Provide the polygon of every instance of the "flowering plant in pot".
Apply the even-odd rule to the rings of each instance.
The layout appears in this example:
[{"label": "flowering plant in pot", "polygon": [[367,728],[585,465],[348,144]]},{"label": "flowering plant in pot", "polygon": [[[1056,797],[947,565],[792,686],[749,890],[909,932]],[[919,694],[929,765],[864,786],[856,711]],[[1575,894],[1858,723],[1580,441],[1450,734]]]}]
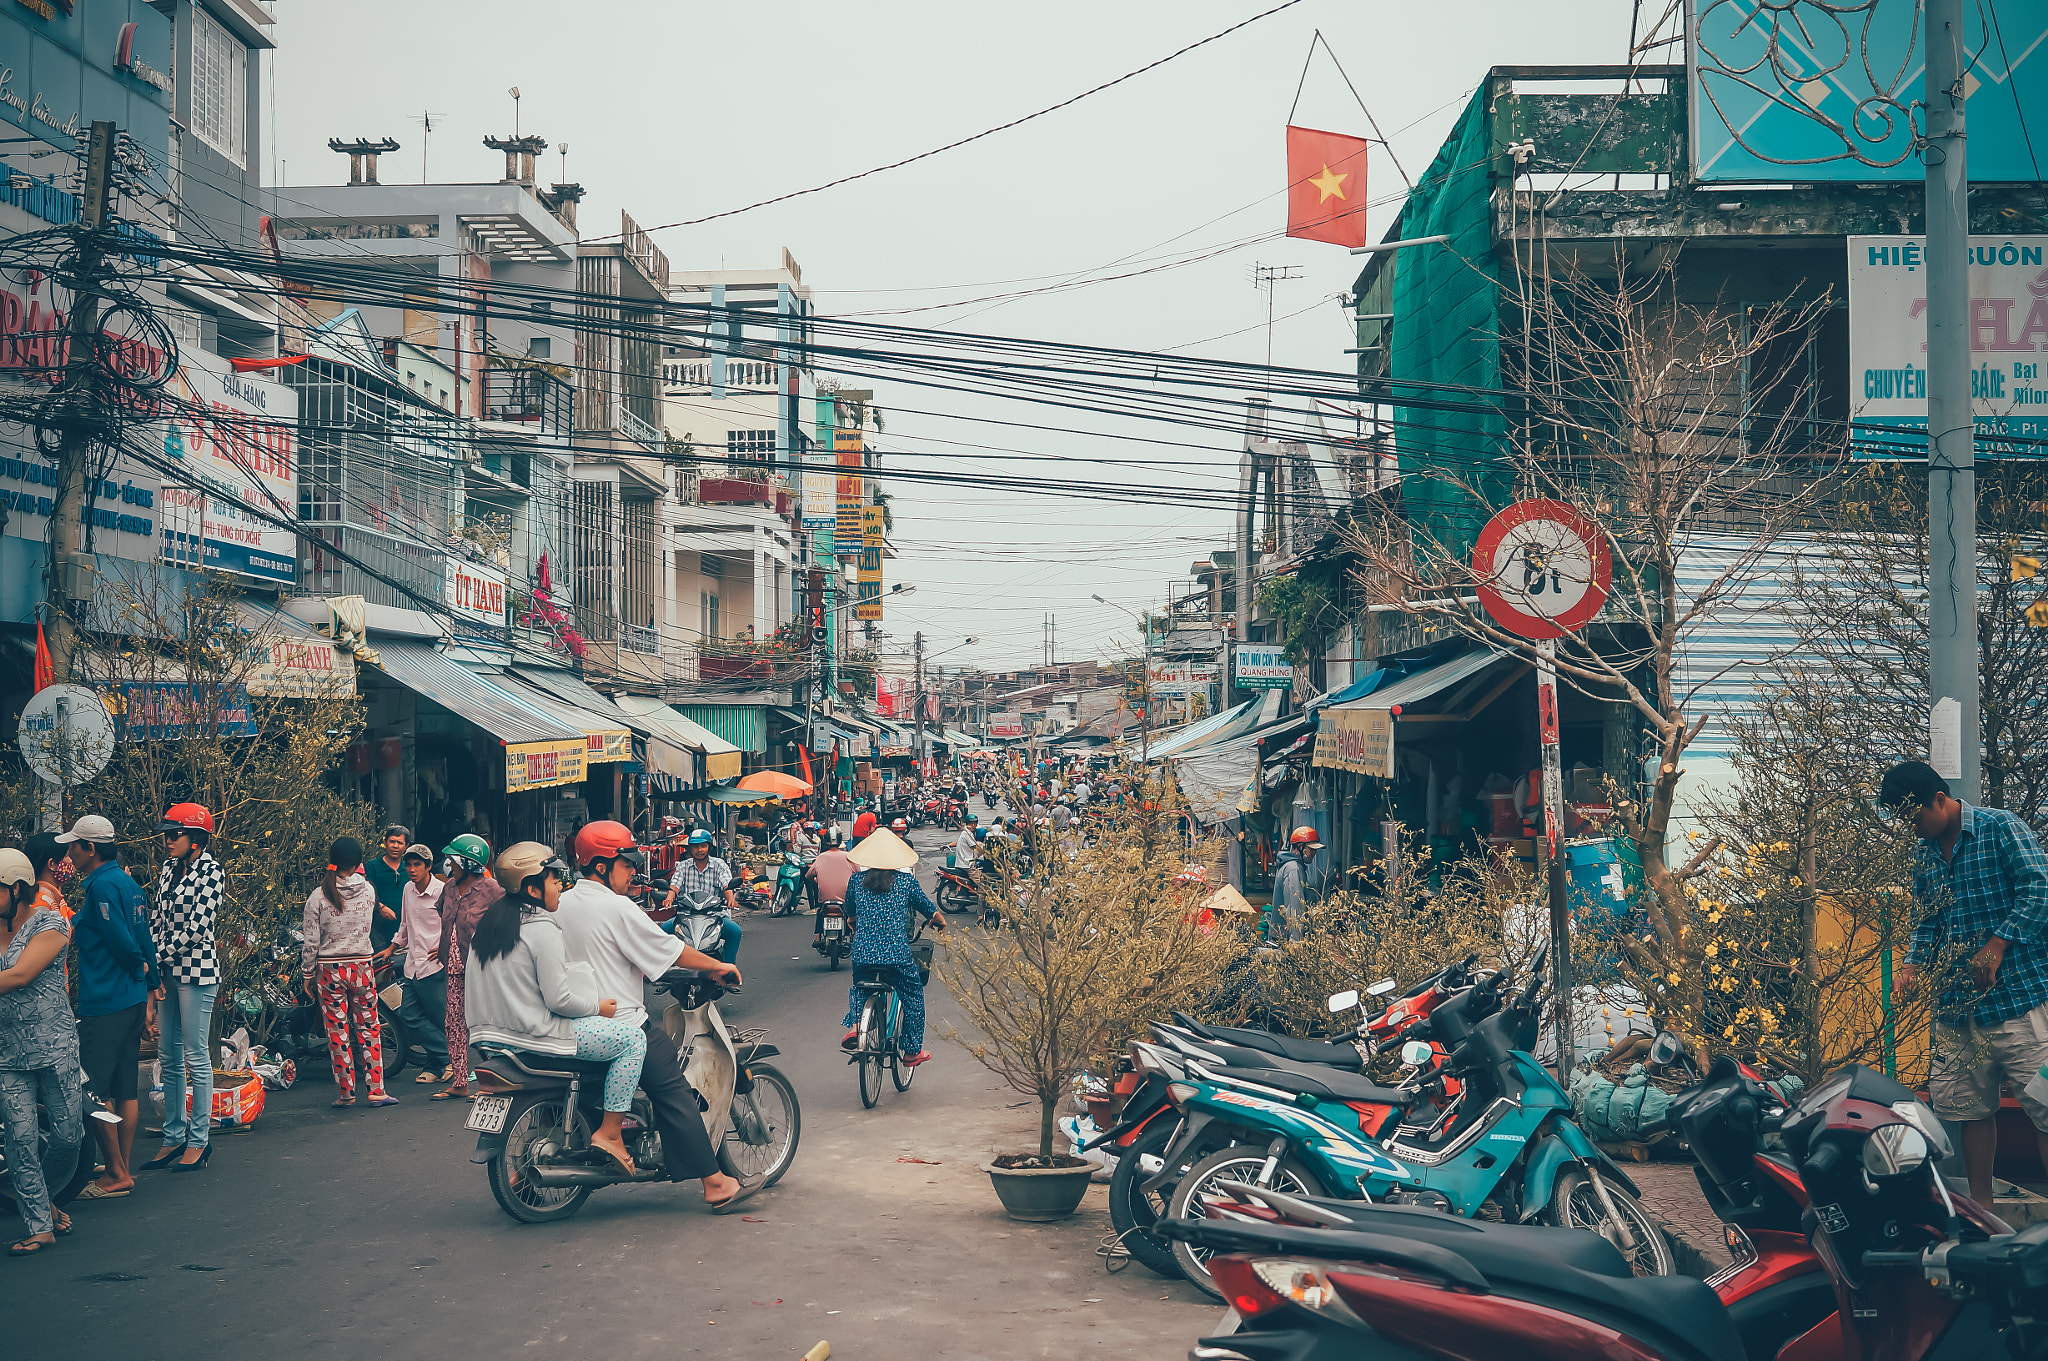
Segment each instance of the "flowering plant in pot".
[{"label": "flowering plant in pot", "polygon": [[996,867],[985,876],[986,891],[1005,907],[1001,926],[949,940],[938,974],[968,1022],[945,1033],[1017,1092],[1037,1099],[1041,1113],[1036,1150],[1003,1154],[984,1166],[1012,1218],[1053,1220],[1074,1212],[1087,1188],[1092,1164],[1053,1148],[1059,1104],[1084,1070],[1109,1071],[1104,1059],[1178,1005],[1200,1011],[1250,944],[1235,925],[1204,924],[1184,885],[1174,882],[1186,859],[1182,841],[1160,813],[1141,809],[1100,831],[1093,846],[1051,843],[1033,848],[1033,876],[1020,875],[1008,841],[996,847]]}]

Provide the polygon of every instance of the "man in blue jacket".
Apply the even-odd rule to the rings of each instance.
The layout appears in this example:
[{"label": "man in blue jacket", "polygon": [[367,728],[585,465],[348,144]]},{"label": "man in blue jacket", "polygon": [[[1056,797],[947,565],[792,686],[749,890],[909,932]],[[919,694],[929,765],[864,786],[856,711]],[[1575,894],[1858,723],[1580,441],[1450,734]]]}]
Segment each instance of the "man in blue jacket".
[{"label": "man in blue jacket", "polygon": [[101,1177],[83,1188],[82,1199],[126,1197],[134,1187],[130,1156],[139,1124],[139,1053],[150,997],[164,998],[157,971],[157,957],[140,888],[120,864],[114,848],[116,833],[107,817],[90,815],[78,818],[70,831],[55,839],[69,845],[69,855],[81,878],[72,929],[79,959],[76,993],[81,1064],[96,1094],[120,1122],[91,1121],[107,1167]]}]

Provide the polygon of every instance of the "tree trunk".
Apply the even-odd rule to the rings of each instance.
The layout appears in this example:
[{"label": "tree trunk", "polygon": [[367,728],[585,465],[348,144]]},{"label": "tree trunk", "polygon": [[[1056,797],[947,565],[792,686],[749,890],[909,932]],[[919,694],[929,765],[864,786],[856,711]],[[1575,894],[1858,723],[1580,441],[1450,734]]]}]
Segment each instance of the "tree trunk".
[{"label": "tree trunk", "polygon": [[1053,1154],[1053,1143],[1056,1126],[1057,1097],[1048,1099],[1041,1096],[1041,1122],[1039,1138],[1039,1157],[1049,1160]]}]

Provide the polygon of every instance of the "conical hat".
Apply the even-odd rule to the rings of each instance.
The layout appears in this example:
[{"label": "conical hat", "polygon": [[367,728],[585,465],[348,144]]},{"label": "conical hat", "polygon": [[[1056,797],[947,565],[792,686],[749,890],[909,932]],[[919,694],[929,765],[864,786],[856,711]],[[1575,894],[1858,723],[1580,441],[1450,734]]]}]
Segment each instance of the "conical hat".
[{"label": "conical hat", "polygon": [[860,841],[848,854],[855,863],[863,868],[901,870],[913,868],[918,862],[918,854],[913,848],[887,828],[878,828]]},{"label": "conical hat", "polygon": [[1227,884],[1203,902],[1202,906],[1213,912],[1224,912],[1257,915],[1259,910],[1254,907],[1232,886]]}]

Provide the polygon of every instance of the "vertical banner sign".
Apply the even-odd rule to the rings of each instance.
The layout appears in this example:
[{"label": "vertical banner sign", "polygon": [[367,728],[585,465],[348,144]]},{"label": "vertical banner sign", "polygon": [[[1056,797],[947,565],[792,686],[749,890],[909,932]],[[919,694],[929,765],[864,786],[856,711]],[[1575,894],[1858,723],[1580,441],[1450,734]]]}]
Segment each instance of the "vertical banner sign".
[{"label": "vertical banner sign", "polygon": [[272,522],[297,516],[297,452],[298,394],[294,389],[233,370],[226,360],[193,346],[181,351],[181,365],[167,387],[180,413],[165,426],[164,449],[167,458],[192,470],[194,486],[165,488],[166,526],[175,534],[166,551],[178,565],[228,572],[266,582],[291,584],[296,578],[297,545],[295,533]]},{"label": "vertical banner sign", "polygon": [[882,567],[884,548],[884,508],[877,506],[862,506],[860,510],[861,544],[856,578],[857,594],[855,614],[860,621],[879,621],[883,618],[882,593]]},{"label": "vertical banner sign", "polygon": [[1552,499],[1531,499],[1508,506],[1490,519],[1475,543],[1472,567],[1477,595],[1493,621],[1503,630],[1534,642],[1538,661],[1537,691],[1554,996],[1557,1000],[1558,1076],[1567,1082],[1574,1061],[1571,1016],[1572,985],[1566,879],[1561,847],[1562,799],[1554,640],[1583,628],[1603,607],[1611,584],[1611,557],[1605,535],[1591,519],[1567,503]]},{"label": "vertical banner sign", "polygon": [[[1848,237],[1849,365],[1848,407],[1854,423],[1852,453],[1859,457],[1925,457],[1927,406],[1927,266],[1923,236]],[[1972,236],[1969,248],[1973,415],[1981,455],[2035,453],[2034,444],[2048,436],[2048,236]]]},{"label": "vertical banner sign", "polygon": [[861,509],[863,502],[862,470],[864,466],[863,434],[858,428],[834,430],[835,459],[837,464],[835,534],[838,547],[846,549],[859,542],[861,533]]},{"label": "vertical banner sign", "polygon": [[801,475],[801,528],[806,532],[834,529],[836,524],[837,480],[832,471],[807,471]]}]

